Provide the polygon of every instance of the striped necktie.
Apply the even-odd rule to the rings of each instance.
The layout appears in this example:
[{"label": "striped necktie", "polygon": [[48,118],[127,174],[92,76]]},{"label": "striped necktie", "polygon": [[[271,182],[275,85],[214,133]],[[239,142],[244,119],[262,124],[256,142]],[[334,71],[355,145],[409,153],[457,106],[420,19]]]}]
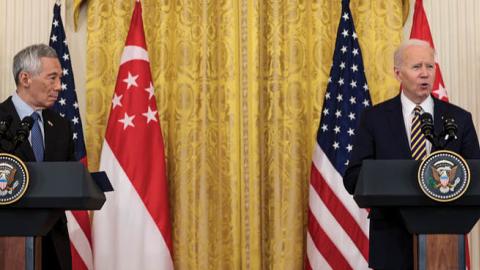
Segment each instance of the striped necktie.
[{"label": "striped necktie", "polygon": [[417,105],[414,109],[414,116],[412,120],[411,133],[411,138],[410,147],[411,145],[412,158],[416,160],[422,160],[426,155],[427,154],[426,149],[426,141],[424,136],[421,130],[420,120],[420,116],[422,111],[421,107]]}]

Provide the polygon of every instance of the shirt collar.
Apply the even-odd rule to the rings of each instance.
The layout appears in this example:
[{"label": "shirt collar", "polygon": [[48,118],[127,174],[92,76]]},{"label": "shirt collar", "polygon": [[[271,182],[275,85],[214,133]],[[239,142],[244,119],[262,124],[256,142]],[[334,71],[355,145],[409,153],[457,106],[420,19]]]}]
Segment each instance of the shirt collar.
[{"label": "shirt collar", "polygon": [[[31,115],[35,110],[32,108],[23,100],[21,98],[16,91],[12,94],[12,101],[15,108],[18,114],[20,119],[22,120],[26,117]],[[39,120],[41,121],[39,122],[43,122],[43,119],[42,110],[38,110],[36,111],[40,116]]]},{"label": "shirt collar", "polygon": [[406,96],[402,90],[401,95],[402,111],[406,114],[411,114],[413,113],[413,109],[419,104],[422,108],[423,112],[427,112],[431,114],[433,118],[433,111],[434,103],[433,98],[429,95],[422,103],[418,104],[416,104],[406,97]]}]

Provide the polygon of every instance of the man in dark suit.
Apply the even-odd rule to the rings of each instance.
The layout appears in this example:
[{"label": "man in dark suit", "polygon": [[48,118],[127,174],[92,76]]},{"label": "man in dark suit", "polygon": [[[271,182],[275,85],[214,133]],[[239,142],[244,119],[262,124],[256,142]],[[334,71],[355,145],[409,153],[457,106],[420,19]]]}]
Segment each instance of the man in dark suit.
[{"label": "man in dark suit", "polygon": [[[38,152],[32,145],[33,138],[31,133],[28,140],[22,143],[14,150],[14,154],[24,161],[75,161],[73,139],[70,125],[68,121],[49,108],[54,104],[61,89],[61,83],[62,69],[55,50],[45,44],[38,44],[27,47],[16,54],[14,58],[13,69],[14,78],[17,88],[13,95],[0,104],[0,116],[4,117],[11,116],[12,122],[9,130],[10,136],[14,135],[21,120],[36,113],[38,114],[38,126],[41,132],[40,142],[43,146],[43,151]],[[70,246],[65,215],[54,226],[52,230],[42,240],[42,269],[71,269],[71,261]]]},{"label": "man in dark suit", "polygon": [[[480,150],[477,136],[470,113],[454,105],[436,99],[431,96],[432,87],[435,77],[435,64],[434,57],[435,53],[428,43],[420,40],[408,40],[401,45],[394,54],[394,70],[396,78],[401,82],[402,90],[398,96],[365,110],[361,117],[349,166],[346,171],[344,178],[344,184],[349,193],[353,194],[363,159],[412,159],[411,141],[410,136],[415,107],[420,106],[420,110],[432,114],[434,119],[434,129],[437,134],[443,130],[442,117],[453,118],[458,125],[457,139],[451,141],[445,145],[446,149],[453,151],[468,159],[480,159]],[[407,230],[398,212],[394,209],[373,208],[370,212],[370,243],[369,266],[375,269],[413,269],[413,237]],[[427,153],[437,150],[428,141],[425,148]]]}]

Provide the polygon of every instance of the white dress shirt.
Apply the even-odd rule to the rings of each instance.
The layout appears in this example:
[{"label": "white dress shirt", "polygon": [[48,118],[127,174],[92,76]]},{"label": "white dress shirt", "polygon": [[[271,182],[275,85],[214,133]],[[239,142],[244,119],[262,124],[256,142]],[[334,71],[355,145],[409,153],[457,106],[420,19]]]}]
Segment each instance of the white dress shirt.
[{"label": "white dress shirt", "polygon": [[[433,98],[430,96],[421,103],[420,104],[416,104],[407,98],[402,91],[401,94],[402,111],[404,122],[405,127],[409,145],[411,145],[411,130],[412,122],[414,115],[414,108],[418,105],[420,105],[422,109],[422,113],[425,112],[432,114],[432,120],[434,116],[434,105]],[[430,154],[432,146],[432,144],[427,140],[426,146],[427,154]]]}]

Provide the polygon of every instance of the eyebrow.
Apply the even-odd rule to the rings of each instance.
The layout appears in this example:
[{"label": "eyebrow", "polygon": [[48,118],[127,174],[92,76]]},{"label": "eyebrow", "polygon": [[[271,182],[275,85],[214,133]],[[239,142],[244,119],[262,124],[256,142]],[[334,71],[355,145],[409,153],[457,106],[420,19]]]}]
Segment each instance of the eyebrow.
[{"label": "eyebrow", "polygon": [[47,76],[58,75],[62,74],[60,73],[62,72],[57,72],[53,71],[53,72],[47,74]]}]

